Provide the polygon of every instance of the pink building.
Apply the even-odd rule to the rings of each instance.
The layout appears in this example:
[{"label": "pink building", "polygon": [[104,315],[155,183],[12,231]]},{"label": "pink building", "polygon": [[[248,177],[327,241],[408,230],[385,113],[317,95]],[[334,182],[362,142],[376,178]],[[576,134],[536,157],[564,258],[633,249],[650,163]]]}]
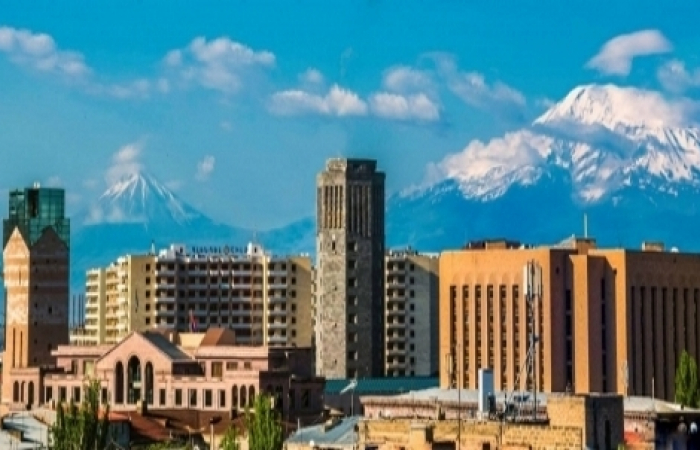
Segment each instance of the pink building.
[{"label": "pink building", "polygon": [[12,390],[12,403],[23,408],[63,401],[80,401],[86,381],[90,379],[99,379],[102,386],[101,399],[115,411],[134,411],[139,402],[151,411],[186,409],[220,413],[224,419],[232,418],[251,404],[257,394],[263,392],[273,396],[275,406],[287,423],[305,422],[319,417],[323,410],[324,379],[315,376],[313,367],[314,355],[311,348],[289,348],[235,345],[235,337],[231,329],[213,328],[203,333],[181,333],[157,330],[132,333],[115,346],[60,346],[51,353],[56,359],[56,368],[29,368],[24,371],[12,371]]}]

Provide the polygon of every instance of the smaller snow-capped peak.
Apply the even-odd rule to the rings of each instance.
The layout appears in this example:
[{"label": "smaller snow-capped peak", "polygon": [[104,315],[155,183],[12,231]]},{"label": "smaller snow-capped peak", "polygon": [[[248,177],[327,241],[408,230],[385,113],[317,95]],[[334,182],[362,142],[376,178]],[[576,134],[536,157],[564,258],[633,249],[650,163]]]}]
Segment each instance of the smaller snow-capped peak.
[{"label": "smaller snow-capped peak", "polygon": [[689,104],[679,101],[670,101],[664,98],[659,92],[631,87],[623,87],[610,84],[604,85],[585,85],[576,87],[559,102],[550,107],[547,111],[534,121],[535,124],[546,124],[569,121],[587,125],[599,125],[614,131],[635,128],[661,129],[670,128],[685,128],[693,125],[688,119]]},{"label": "smaller snow-capped peak", "polygon": [[161,224],[173,223],[179,225],[185,225],[193,219],[201,217],[201,214],[182,201],[165,185],[149,174],[141,172],[134,172],[125,175],[114,181],[99,198],[96,204],[91,207],[87,222],[91,223],[108,222],[117,223],[121,222],[128,223]]}]

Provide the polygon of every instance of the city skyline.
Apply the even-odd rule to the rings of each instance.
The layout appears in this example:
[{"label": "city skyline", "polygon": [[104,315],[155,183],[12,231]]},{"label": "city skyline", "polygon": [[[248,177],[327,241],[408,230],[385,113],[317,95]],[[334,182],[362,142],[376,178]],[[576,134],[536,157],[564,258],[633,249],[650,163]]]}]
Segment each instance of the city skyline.
[{"label": "city skyline", "polygon": [[[257,14],[252,5],[212,3],[212,9],[177,8],[153,22],[159,4],[128,3],[98,10],[72,1],[60,7],[43,2],[31,12],[18,3],[6,5],[0,27],[0,88],[5,101],[0,103],[0,119],[5,125],[0,146],[14,150],[17,160],[0,171],[3,189],[39,182],[66,188],[68,215],[83,209],[121,175],[138,169],[153,173],[187,201],[216,220],[264,229],[313,215],[313,174],[326,158],[334,156],[378,158],[387,173],[388,194],[433,178],[461,176],[462,149],[489,162],[474,140],[487,141],[529,123],[578,85],[593,83],[633,86],[660,94],[652,105],[662,121],[689,126],[697,124],[695,102],[700,76],[698,70],[698,39],[689,20],[699,8],[685,1],[662,13],[643,1],[633,13],[621,6],[607,5],[605,10],[524,3],[508,7],[445,4],[438,7],[412,2],[399,11],[386,2],[369,2],[325,10],[318,2],[275,3],[277,15]],[[256,183],[256,191],[231,201],[225,193]],[[263,210],[254,206],[262,203],[272,206]],[[33,167],[31,173],[16,167]]]}]

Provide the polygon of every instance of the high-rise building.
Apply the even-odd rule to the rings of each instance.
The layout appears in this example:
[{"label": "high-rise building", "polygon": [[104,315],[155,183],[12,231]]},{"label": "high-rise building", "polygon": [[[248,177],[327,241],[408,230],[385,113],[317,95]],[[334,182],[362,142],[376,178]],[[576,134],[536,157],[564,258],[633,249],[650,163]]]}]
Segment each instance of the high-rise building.
[{"label": "high-rise building", "polygon": [[[54,362],[51,353],[57,346],[68,343],[70,224],[64,213],[64,190],[41,188],[38,184],[30,188],[11,191],[9,195],[9,215],[3,222],[3,269],[6,294],[5,313],[5,350],[3,358],[3,380],[10,380],[18,370],[26,375]],[[22,384],[21,398],[26,399],[38,398],[40,387],[31,382]],[[12,398],[12,387],[7,383],[3,383],[2,390],[3,399]]]},{"label": "high-rise building", "polygon": [[327,378],[383,376],[384,368],[384,244],[385,174],[377,170],[376,161],[363,159],[329,159],[317,178],[317,258],[315,318],[315,342],[318,374]]},{"label": "high-rise building", "polygon": [[438,355],[439,351],[438,338],[438,264],[439,260],[437,255],[421,254],[413,249],[388,251],[385,258],[386,288],[385,311],[385,372],[387,376],[432,376],[438,372]]},{"label": "high-rise building", "polygon": [[[440,257],[440,383],[442,387],[477,388],[479,368],[493,368],[495,390],[533,390],[533,383],[540,392],[615,392],[626,395],[651,396],[673,401],[675,372],[683,349],[695,358],[700,357],[700,330],[696,325],[700,316],[700,256],[695,254],[664,251],[663,246],[645,244],[641,250],[617,249],[597,249],[594,240],[574,238],[552,247],[524,248],[495,243],[463,250],[443,252]],[[541,269],[541,294],[527,298],[524,269],[529,264]],[[537,335],[535,364],[532,371],[526,371],[530,336]]]},{"label": "high-rise building", "polygon": [[307,255],[284,256],[272,255],[259,246],[251,244],[244,250],[227,247],[196,247],[189,250],[184,245],[173,245],[157,254],[123,256],[106,268],[89,270],[87,274],[86,293],[85,336],[75,337],[75,341],[93,344],[109,344],[119,342],[131,332],[155,328],[168,328],[182,332],[204,330],[213,327],[231,328],[239,345],[258,345],[310,347],[312,339],[311,286],[311,259]]}]

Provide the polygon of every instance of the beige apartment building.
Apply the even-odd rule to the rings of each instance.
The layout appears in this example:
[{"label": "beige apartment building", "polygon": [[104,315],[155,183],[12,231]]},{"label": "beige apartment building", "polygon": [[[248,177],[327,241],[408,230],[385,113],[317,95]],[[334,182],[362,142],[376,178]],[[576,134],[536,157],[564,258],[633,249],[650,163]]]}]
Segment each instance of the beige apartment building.
[{"label": "beige apartment building", "polygon": [[[479,368],[493,368],[495,390],[531,390],[534,378],[539,391],[560,392],[570,389],[576,392],[615,392],[628,395],[649,396],[670,400],[674,398],[674,376],[681,352],[686,349],[696,360],[700,355],[700,331],[697,326],[700,294],[700,255],[666,250],[659,244],[644,244],[641,250],[617,249],[598,249],[594,240],[573,238],[556,246],[527,248],[495,241],[479,247],[441,253],[440,261],[440,387],[477,388]],[[523,270],[528,262],[534,262],[542,270],[542,294],[527,302]],[[529,337],[533,330],[538,336],[534,377],[528,379],[521,373],[527,357]]]},{"label": "beige apartment building", "polygon": [[288,256],[276,256],[264,251],[260,245],[249,244],[245,249],[226,247],[195,247],[188,249],[183,245],[173,245],[155,254],[122,256],[108,267],[93,269],[87,272],[85,313],[85,327],[80,336],[71,336],[71,342],[96,345],[117,343],[133,331],[140,331],[152,328],[166,328],[182,332],[204,330],[213,327],[229,328],[235,332],[237,344],[243,345],[293,346],[306,347],[311,345],[313,333],[311,295],[312,278],[310,258],[306,255]]},{"label": "beige apartment building", "polygon": [[421,254],[412,249],[388,251],[385,257],[385,372],[387,377],[400,376],[430,376],[438,372],[438,265],[439,259],[437,255]]}]

